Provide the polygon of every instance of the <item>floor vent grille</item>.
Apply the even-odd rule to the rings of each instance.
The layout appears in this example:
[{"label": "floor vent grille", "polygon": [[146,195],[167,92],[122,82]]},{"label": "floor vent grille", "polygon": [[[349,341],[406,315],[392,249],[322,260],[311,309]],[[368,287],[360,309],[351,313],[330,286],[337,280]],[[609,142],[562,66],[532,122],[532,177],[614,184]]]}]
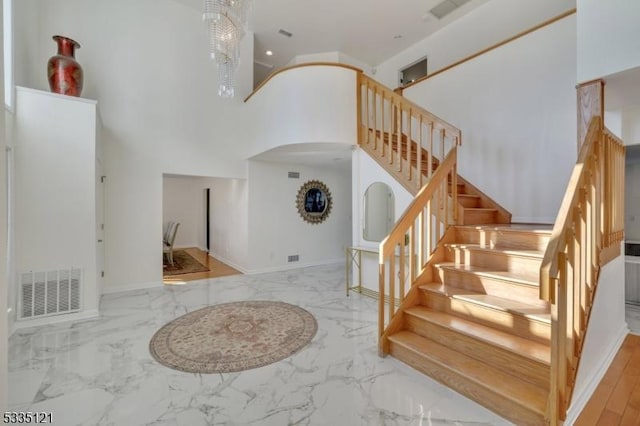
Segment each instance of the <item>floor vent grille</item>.
[{"label": "floor vent grille", "polygon": [[26,272],[20,274],[20,302],[19,319],[25,319],[38,318],[53,315],[75,312],[81,310],[81,288],[82,274],[80,268],[71,268],[44,272]]}]

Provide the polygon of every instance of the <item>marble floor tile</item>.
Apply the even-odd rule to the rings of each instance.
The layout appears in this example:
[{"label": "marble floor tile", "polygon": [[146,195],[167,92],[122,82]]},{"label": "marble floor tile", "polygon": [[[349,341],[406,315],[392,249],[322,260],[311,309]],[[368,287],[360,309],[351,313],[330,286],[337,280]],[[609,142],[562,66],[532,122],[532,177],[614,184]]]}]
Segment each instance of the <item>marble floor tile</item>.
[{"label": "marble floor tile", "polygon": [[[33,411],[51,411],[55,425],[177,425],[181,426],[224,425],[509,425],[507,421],[391,357],[381,358],[377,355],[377,301],[355,293],[346,298],[344,288],[344,265],[329,265],[282,272],[253,275],[239,275],[198,281],[183,285],[105,295],[100,303],[100,318],[18,330],[9,340],[9,380],[10,408]],[[179,372],[160,365],[149,354],[148,343],[158,328],[175,318],[204,306],[240,300],[278,300],[298,305],[311,312],[318,320],[318,332],[310,344],[299,352],[279,362],[259,368],[236,373],[202,375]]]}]

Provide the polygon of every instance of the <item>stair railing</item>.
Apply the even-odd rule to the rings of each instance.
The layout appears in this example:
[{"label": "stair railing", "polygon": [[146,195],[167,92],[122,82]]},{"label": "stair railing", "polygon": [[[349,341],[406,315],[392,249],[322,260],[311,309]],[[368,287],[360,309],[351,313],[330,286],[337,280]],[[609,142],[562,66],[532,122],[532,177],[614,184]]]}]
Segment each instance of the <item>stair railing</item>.
[{"label": "stair railing", "polygon": [[448,228],[456,222],[457,216],[457,147],[454,146],[432,175],[427,184],[423,186],[388,236],[380,243],[379,260],[379,351],[382,356],[389,352],[388,336],[394,331],[389,326],[416,279],[422,272],[437,244]]},{"label": "stair railing", "polygon": [[461,134],[460,130],[388,88],[359,72],[358,81],[358,144],[366,151],[383,167],[393,175],[412,194],[416,194],[432,176],[438,162],[444,159],[450,151],[461,143]]},{"label": "stair railing", "polygon": [[548,418],[551,424],[556,424],[565,419],[571,400],[584,339],[601,266],[619,255],[624,226],[624,180],[625,148],[622,141],[602,126],[601,117],[594,117],[591,121],[572,174],[554,226],[550,242],[545,253],[540,272],[540,298],[551,302],[551,376]]}]

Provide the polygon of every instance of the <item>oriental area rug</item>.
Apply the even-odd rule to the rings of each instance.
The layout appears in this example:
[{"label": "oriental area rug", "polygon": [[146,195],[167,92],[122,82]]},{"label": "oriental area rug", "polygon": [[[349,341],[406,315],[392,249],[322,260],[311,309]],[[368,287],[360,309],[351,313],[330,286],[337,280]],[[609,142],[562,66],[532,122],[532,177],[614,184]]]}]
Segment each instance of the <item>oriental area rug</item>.
[{"label": "oriental area rug", "polygon": [[223,373],[236,372],[261,367],[289,357],[310,343],[317,331],[317,322],[311,313],[297,306],[277,301],[242,301],[211,306],[188,313],[163,326],[152,338],[149,345],[151,355],[160,363],[175,370],[192,373]]},{"label": "oriental area rug", "polygon": [[183,250],[176,250],[173,254],[174,265],[166,263],[163,264],[163,275],[165,276],[186,274],[200,272],[208,272],[209,268],[199,262],[193,257]]}]

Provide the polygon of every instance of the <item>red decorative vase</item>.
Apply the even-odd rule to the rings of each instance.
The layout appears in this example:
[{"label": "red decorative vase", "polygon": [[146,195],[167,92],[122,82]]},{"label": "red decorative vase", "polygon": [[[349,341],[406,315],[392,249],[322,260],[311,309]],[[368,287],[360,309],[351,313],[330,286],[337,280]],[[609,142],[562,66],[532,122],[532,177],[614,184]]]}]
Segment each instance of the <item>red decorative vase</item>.
[{"label": "red decorative vase", "polygon": [[83,72],[81,67],[74,57],[74,50],[81,47],[79,43],[67,37],[56,35],[51,38],[57,42],[58,48],[57,54],[51,57],[48,62],[48,81],[52,92],[72,96],[80,96],[83,85]]}]

